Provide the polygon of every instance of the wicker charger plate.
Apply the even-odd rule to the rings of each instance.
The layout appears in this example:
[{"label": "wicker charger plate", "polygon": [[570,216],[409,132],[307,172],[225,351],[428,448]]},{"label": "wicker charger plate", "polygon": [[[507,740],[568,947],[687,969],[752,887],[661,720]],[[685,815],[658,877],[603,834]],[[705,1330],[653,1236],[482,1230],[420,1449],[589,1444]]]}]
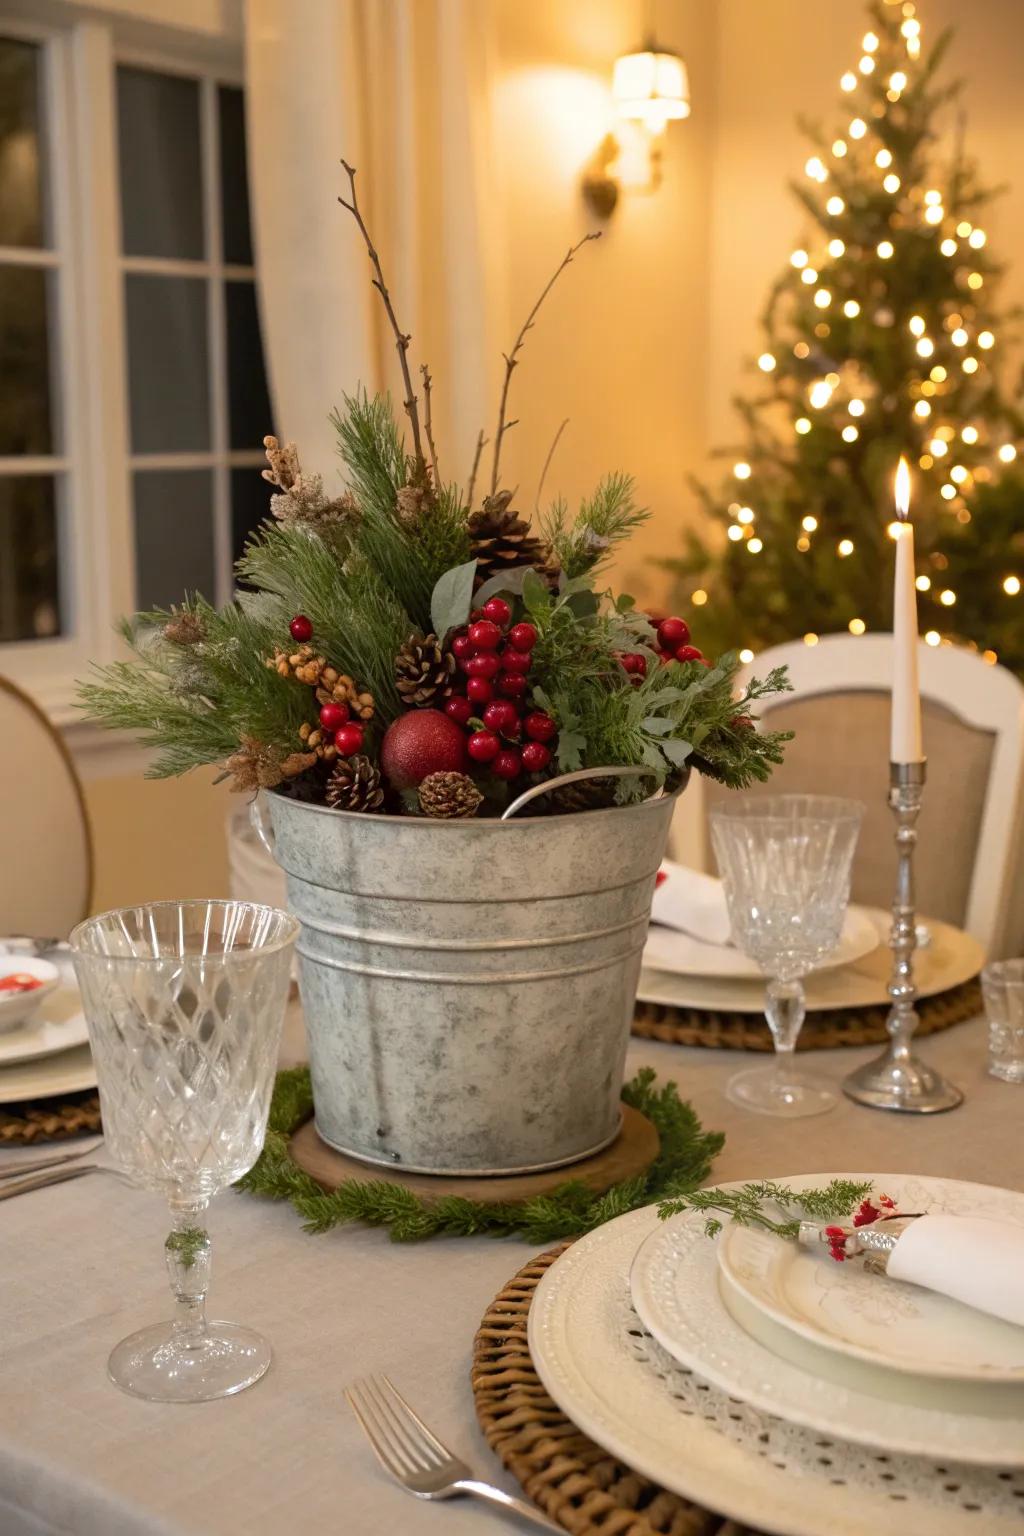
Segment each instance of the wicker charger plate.
[{"label": "wicker charger plate", "polygon": [[530,1261],[501,1291],[487,1310],[475,1338],[471,1383],[478,1420],[490,1447],[536,1503],[575,1536],[740,1536],[748,1530],[651,1482],[599,1447],[567,1418],[547,1394],[535,1370],[527,1345],[527,1318],[535,1290],[544,1273],[570,1244],[563,1244]]},{"label": "wicker charger plate", "polygon": [[87,1090],[60,1099],[40,1100],[32,1103],[14,1104],[0,1109],[0,1146],[30,1145],[62,1140],[78,1135],[99,1133],[101,1129],[100,1104],[95,1092]]}]

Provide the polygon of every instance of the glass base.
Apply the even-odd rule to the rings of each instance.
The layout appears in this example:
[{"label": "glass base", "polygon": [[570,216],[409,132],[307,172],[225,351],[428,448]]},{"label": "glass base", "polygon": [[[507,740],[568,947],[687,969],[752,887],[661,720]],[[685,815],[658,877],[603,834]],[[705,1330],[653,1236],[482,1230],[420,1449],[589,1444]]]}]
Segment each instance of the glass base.
[{"label": "glass base", "polygon": [[838,1101],[837,1095],[826,1082],[797,1070],[780,1072],[778,1065],[744,1070],[732,1077],[726,1086],[726,1097],[733,1103],[743,1108],[767,1115],[788,1118],[808,1117],[832,1110]]},{"label": "glass base", "polygon": [[240,1392],[260,1380],[270,1365],[272,1352],[269,1343],[257,1332],[229,1322],[210,1321],[201,1345],[190,1347],[182,1344],[172,1322],[151,1325],[127,1337],[114,1348],[107,1363],[111,1380],[126,1393],[151,1401],[192,1403],[210,1400]]}]

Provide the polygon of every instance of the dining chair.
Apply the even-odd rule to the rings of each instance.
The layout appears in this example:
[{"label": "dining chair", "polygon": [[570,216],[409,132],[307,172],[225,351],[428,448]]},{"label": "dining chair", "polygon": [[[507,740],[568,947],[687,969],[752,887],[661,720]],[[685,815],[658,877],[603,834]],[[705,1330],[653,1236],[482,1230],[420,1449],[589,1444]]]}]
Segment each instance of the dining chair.
[{"label": "dining chair", "polygon": [[42,937],[66,937],[73,926],[88,914],[93,890],[93,848],[90,824],[80,779],[62,736],[31,697],[4,676],[0,679],[0,935],[24,934]]},{"label": "dining chair", "polygon": [[[1024,687],[1012,673],[968,650],[951,646],[932,647],[920,642],[918,656],[924,745],[928,766],[916,861],[918,910],[966,929],[994,956],[1022,946],[1024,926]],[[887,908],[892,902],[895,865],[893,817],[887,807],[892,635],[825,636],[814,647],[798,641],[767,649],[740,673],[738,681],[786,664],[794,690],[758,710],[767,726],[796,732],[770,782],[752,787],[750,794],[808,791],[858,798],[867,805],[853,877],[853,898],[860,903]],[[706,812],[730,792],[709,781],[696,790],[693,780],[683,799],[671,846],[673,857],[705,869],[712,868]]]}]

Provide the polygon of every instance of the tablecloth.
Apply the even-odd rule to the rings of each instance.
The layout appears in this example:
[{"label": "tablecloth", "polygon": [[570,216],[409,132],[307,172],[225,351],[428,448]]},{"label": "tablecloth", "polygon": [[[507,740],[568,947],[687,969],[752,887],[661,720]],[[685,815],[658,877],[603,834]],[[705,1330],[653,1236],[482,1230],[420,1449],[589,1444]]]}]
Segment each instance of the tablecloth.
[{"label": "tablecloth", "polygon": [[[344,1385],[362,1373],[386,1370],[437,1433],[483,1475],[512,1489],[476,1428],[468,1377],[474,1331],[490,1299],[533,1251],[518,1240],[441,1239],[414,1246],[395,1245],[380,1231],[349,1229],[308,1237],[293,1209],[229,1191],[210,1210],[215,1262],[210,1313],[255,1326],[274,1344],[274,1362],[264,1382],[234,1398],[195,1406],[150,1405],[119,1393],[105,1378],[106,1354],[123,1335],[170,1312],[161,1245],[169,1223],[159,1200],[110,1177],[95,1175],[0,1206],[0,1528],[2,1536],[316,1536],[472,1536],[502,1529],[502,1519],[469,1501],[422,1505],[391,1484],[377,1466],[342,1398]],[[926,1057],[964,1088],[967,1102],[952,1114],[916,1118],[867,1110],[842,1099],[836,1112],[791,1123],[742,1112],[723,1099],[723,1082],[747,1060],[738,1054],[635,1042],[628,1070],[648,1063],[691,1099],[706,1125],[728,1132],[714,1175],[722,1180],[810,1172],[898,1170],[1024,1187],[1021,1123],[1024,1089],[986,1076],[983,1026],[977,1020],[924,1043]],[[871,1052],[835,1050],[803,1059],[836,1082]],[[301,1021],[294,1010],[287,1026],[284,1060],[302,1059]]]}]

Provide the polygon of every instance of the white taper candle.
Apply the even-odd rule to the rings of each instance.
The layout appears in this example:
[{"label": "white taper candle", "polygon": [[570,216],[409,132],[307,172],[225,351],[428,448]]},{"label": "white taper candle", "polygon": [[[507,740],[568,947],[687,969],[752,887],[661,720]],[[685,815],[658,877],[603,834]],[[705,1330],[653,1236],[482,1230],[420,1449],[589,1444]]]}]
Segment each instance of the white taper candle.
[{"label": "white taper candle", "polygon": [[893,619],[893,647],[894,651],[891,726],[890,762],[898,763],[915,763],[923,761],[918,665],[918,638],[913,525],[909,522],[910,484],[909,468],[905,458],[901,457],[895,479],[895,501],[898,524],[895,541],[895,569]]}]

